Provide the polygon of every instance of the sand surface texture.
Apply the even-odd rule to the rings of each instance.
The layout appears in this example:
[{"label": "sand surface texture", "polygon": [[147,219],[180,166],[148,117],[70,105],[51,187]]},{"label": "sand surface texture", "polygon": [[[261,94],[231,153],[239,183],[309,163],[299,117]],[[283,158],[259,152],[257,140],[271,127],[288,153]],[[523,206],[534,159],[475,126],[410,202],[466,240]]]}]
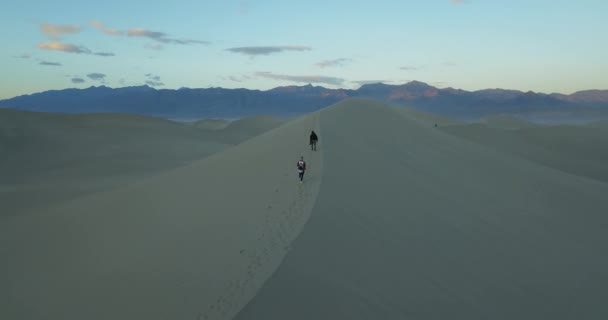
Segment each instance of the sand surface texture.
[{"label": "sand surface texture", "polygon": [[[593,154],[591,145],[578,145],[577,141],[604,141],[591,131],[516,125],[502,119],[498,126],[463,124],[405,109],[394,109],[368,100],[350,100],[282,124],[267,118],[199,129],[219,135],[205,136],[223,146],[222,150],[197,160],[138,178],[137,181],[0,219],[0,319],[608,319],[605,288],[608,286],[608,186],[602,154]],[[248,140],[240,140],[242,129],[268,125],[275,128]],[[302,185],[296,179],[295,163],[302,154],[310,166]],[[320,135],[319,151],[312,152],[306,140],[313,129]],[[229,130],[223,140],[217,140],[223,130]],[[589,130],[606,130],[601,124]],[[552,137],[566,137],[559,144]]]},{"label": "sand surface texture", "polygon": [[[311,116],[295,120],[238,145],[198,161],[113,189],[89,194],[42,209],[5,217],[0,224],[0,284],[0,319],[229,319],[250,299],[277,267],[290,248],[290,244],[308,218],[320,185],[322,164],[320,152],[312,154],[307,145],[307,133],[317,125],[319,117]],[[305,183],[297,181],[296,162],[302,154],[310,163]]]},{"label": "sand surface texture", "polygon": [[260,292],[239,314],[238,319],[598,319],[608,317],[605,288],[608,284],[608,243],[605,230],[608,225],[608,185],[596,180],[563,172],[534,162],[477,145],[450,135],[408,114],[366,101],[351,100],[320,112],[324,158],[323,183],[311,218],[281,266]]}]

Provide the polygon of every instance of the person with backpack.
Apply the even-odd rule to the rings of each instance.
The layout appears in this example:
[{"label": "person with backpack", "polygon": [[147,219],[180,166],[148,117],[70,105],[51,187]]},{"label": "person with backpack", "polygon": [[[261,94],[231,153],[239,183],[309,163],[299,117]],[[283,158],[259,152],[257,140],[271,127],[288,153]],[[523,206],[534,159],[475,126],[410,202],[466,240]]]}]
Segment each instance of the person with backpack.
[{"label": "person with backpack", "polygon": [[311,147],[311,150],[316,151],[316,145],[318,141],[318,137],[314,130],[313,130],[310,135],[310,138],[309,143]]},{"label": "person with backpack", "polygon": [[297,163],[297,168],[299,176],[300,182],[304,181],[303,180],[303,178],[306,168],[306,162],[305,162],[303,157],[301,157],[299,161]]}]

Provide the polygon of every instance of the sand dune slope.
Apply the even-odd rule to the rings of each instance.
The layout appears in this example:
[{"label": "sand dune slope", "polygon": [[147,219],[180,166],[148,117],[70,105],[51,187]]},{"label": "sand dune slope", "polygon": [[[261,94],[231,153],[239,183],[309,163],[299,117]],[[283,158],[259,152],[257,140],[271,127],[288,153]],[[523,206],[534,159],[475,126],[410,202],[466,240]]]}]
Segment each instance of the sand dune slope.
[{"label": "sand dune slope", "polygon": [[[31,210],[36,210],[91,193],[112,189],[164,171],[188,164],[277,127],[279,122],[265,117],[253,117],[240,120],[226,130],[203,128],[194,125],[175,122],[152,117],[124,114],[58,114],[20,111],[2,108],[0,115],[0,216],[15,216]],[[221,120],[213,121],[205,124],[228,125],[228,121]]]},{"label": "sand dune slope", "polygon": [[[309,217],[321,182],[322,154],[309,152],[306,142],[308,132],[317,127],[318,115],[311,115],[288,123],[239,145],[190,164],[128,186],[83,197],[57,207],[6,219],[0,225],[0,319],[79,319],[229,319],[249,300],[280,263],[290,244]],[[307,157],[310,167],[304,185],[296,181],[295,164],[301,154]]]},{"label": "sand dune slope", "polygon": [[229,120],[221,119],[202,119],[204,120],[199,120],[191,124],[194,126],[200,129],[209,130],[219,130],[223,129],[229,125],[230,121]]},{"label": "sand dune slope", "polygon": [[515,129],[507,129],[490,125],[478,124],[469,124],[465,125],[455,125],[442,127],[441,129],[451,134],[503,152],[536,162],[568,173],[602,181],[608,183],[608,147],[608,131],[605,127],[593,125],[578,125],[526,126]]},{"label": "sand dune slope", "polygon": [[5,109],[0,111],[0,185],[0,216],[15,216],[32,209],[39,210],[50,205],[102,190],[107,190],[159,172],[181,166],[224,149],[229,145],[215,140],[202,131],[187,125],[150,117],[122,114],[82,114],[74,115],[28,112]]},{"label": "sand dune slope", "polygon": [[233,121],[228,124],[223,128],[219,130],[213,130],[207,134],[215,140],[230,144],[237,144],[247,140],[249,138],[280,126],[287,121],[271,116],[252,116],[254,117],[245,118]]},{"label": "sand dune slope", "polygon": [[323,183],[311,218],[280,267],[259,293],[239,314],[237,319],[600,319],[608,318],[605,289],[608,285],[608,215],[608,184],[569,174],[459,139],[418,121],[414,117],[365,100],[349,100],[320,112],[324,156]]}]

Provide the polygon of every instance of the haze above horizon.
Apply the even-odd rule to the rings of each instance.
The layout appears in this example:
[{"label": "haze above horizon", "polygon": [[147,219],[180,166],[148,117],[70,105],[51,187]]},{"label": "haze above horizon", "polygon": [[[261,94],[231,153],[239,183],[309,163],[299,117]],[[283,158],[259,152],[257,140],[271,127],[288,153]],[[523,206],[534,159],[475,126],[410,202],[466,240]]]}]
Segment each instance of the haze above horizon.
[{"label": "haze above horizon", "polygon": [[343,1],[323,2],[315,0],[297,3],[278,1],[180,1],[163,3],[138,1],[71,2],[66,0],[46,1],[20,1],[2,9],[0,34],[5,41],[0,62],[0,99],[47,90],[104,85],[115,87],[147,85],[157,88],[204,87],[242,88],[266,90],[278,86],[312,84],[332,88],[356,88],[365,83],[378,82],[397,85],[416,79],[437,87],[454,87],[472,91],[487,88],[515,89],[524,91],[569,93],[590,89],[608,89],[607,43],[600,38],[608,29],[608,21],[602,15],[608,11],[608,2],[596,0],[578,1],[485,1],[477,0],[379,1],[365,4]]}]

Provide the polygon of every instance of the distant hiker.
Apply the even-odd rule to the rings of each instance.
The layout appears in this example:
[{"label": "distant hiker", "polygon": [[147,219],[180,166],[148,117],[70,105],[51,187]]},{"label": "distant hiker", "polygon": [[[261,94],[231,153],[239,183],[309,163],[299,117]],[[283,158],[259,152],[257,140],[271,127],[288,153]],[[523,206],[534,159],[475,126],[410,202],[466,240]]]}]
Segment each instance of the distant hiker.
[{"label": "distant hiker", "polygon": [[310,141],[309,143],[311,147],[311,151],[312,150],[316,151],[316,145],[318,141],[318,137],[314,131],[312,131],[310,135]]},{"label": "distant hiker", "polygon": [[302,156],[299,161],[297,163],[297,168],[299,176],[300,182],[302,182],[303,178],[306,168],[306,163],[303,158]]}]

